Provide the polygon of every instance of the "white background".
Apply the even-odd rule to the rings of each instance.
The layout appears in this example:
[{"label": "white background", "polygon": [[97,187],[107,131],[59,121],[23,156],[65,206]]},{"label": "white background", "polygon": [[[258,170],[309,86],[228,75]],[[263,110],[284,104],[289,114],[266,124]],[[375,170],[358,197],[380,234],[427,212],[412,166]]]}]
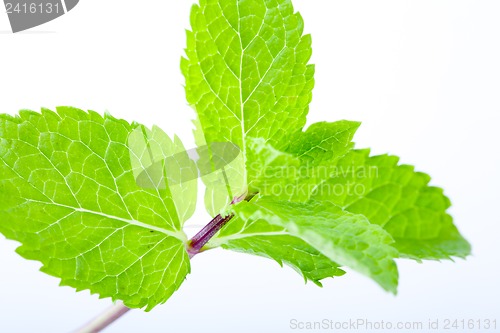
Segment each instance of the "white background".
[{"label": "white background", "polygon": [[[289,320],[315,321],[326,319],[337,321],[365,318],[375,321],[427,321],[431,319],[496,319],[500,331],[500,259],[499,177],[500,108],[500,1],[432,1],[428,0],[358,1],[294,0],[296,9],[301,11],[314,42],[313,62],[317,64],[316,86],[309,121],[349,119],[364,122],[356,137],[357,147],[372,147],[375,153],[391,153],[433,175],[433,184],[444,187],[454,204],[451,212],[459,228],[473,245],[473,256],[466,261],[421,264],[400,260],[400,294],[396,297],[384,292],[370,280],[355,273],[333,280],[325,280],[323,289],[307,284],[292,270],[265,259],[218,250],[198,256],[193,262],[192,273],[178,292],[165,304],[148,313],[133,311],[110,328],[107,332],[295,332],[289,328]],[[6,14],[0,12],[0,112],[13,114],[20,109],[69,105],[101,112],[108,111],[117,117],[139,121],[147,125],[158,124],[170,134],[177,133],[190,147],[193,112],[185,103],[179,63],[185,44],[184,29],[188,28],[190,1],[155,1],[83,0],[70,13],[52,22],[20,34],[11,34]],[[39,332],[56,333],[69,331],[109,306],[110,300],[100,300],[86,291],[78,293],[67,287],[58,287],[58,280],[38,272],[39,264],[22,259],[14,251],[18,244],[0,237],[0,332],[20,333]],[[209,221],[201,206],[188,231],[194,233],[197,225]]]}]

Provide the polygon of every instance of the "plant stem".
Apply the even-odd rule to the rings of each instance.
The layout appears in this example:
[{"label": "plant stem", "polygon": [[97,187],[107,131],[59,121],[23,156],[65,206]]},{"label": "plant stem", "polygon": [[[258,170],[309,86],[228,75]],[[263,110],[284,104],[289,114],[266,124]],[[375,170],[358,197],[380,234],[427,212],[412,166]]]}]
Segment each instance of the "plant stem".
[{"label": "plant stem", "polygon": [[[194,257],[198,253],[202,252],[202,249],[215,234],[219,231],[232,219],[234,215],[230,214],[225,217],[223,217],[219,214],[207,224],[204,228],[188,241],[187,246],[187,251],[190,258]],[[246,194],[236,197],[231,201],[231,205],[238,203],[244,200],[249,201],[257,194],[246,195]],[[226,179],[226,184],[228,183],[227,178]],[[224,174],[226,178],[225,172]]]},{"label": "plant stem", "polygon": [[187,251],[190,258],[194,257],[196,254],[200,253],[204,245],[225,225],[230,221],[233,215],[229,215],[225,217],[223,217],[219,214],[199,232],[188,242]]},{"label": "plant stem", "polygon": [[100,332],[128,312],[131,309],[127,307],[120,302],[115,304],[107,310],[80,329],[73,333],[95,333]]}]

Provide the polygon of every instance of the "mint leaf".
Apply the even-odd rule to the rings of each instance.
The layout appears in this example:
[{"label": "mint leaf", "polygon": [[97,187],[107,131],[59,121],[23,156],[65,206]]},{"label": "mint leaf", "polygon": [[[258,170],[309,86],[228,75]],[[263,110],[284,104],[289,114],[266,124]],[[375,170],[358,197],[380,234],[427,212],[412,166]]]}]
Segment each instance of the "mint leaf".
[{"label": "mint leaf", "polygon": [[180,222],[185,222],[192,216],[196,208],[198,171],[195,163],[188,155],[180,139],[176,135],[172,141],[164,131],[154,125],[151,131],[141,124],[140,126],[134,126],[134,130],[128,135],[128,144],[130,151],[130,156],[131,164],[136,182],[141,188],[158,189],[169,189],[171,199],[174,203]]},{"label": "mint leaf", "polygon": [[275,260],[282,266],[284,263],[293,268],[307,280],[311,281],[321,287],[321,280],[330,277],[345,275],[345,273],[337,264],[300,238],[293,236],[282,226],[272,224],[262,219],[244,220],[238,216],[234,216],[228,225],[221,230],[219,234],[209,242],[206,249],[220,247],[229,250],[256,255]]},{"label": "mint leaf", "polygon": [[335,172],[327,179],[317,185],[312,196],[313,200],[327,200],[351,212],[364,215],[373,223],[381,226],[390,233],[396,242],[394,246],[400,251],[401,256],[418,260],[425,259],[449,259],[453,256],[463,258],[470,254],[470,245],[459,233],[447,211],[451,204],[449,199],[443,194],[443,190],[429,185],[430,177],[426,174],[414,171],[414,167],[407,165],[398,165],[399,157],[384,155],[369,157],[369,150],[354,150],[336,163]]},{"label": "mint leaf", "polygon": [[[288,234],[302,240],[332,261],[353,269],[372,278],[386,290],[396,293],[398,277],[397,267],[393,259],[399,255],[391,245],[394,241],[389,234],[380,227],[371,223],[362,215],[349,213],[330,203],[312,201],[305,203],[297,203],[277,200],[271,197],[260,197],[248,202],[243,202],[233,207],[233,213],[245,222],[243,233],[239,232],[237,237],[228,235],[225,242],[231,244],[231,237],[244,239],[245,233],[251,234],[248,240],[251,248],[257,245],[259,241],[254,241],[252,235],[269,232]],[[278,256],[282,253],[282,249],[275,250],[271,247],[266,247],[267,253],[270,257]],[[271,232],[268,226],[263,221],[280,228]],[[229,223],[228,228],[233,228]],[[294,249],[299,250],[300,246]]]},{"label": "mint leaf", "polygon": [[414,167],[406,165],[398,165],[398,157],[384,155],[369,158],[369,151],[351,151],[353,145],[351,141],[359,123],[342,121],[334,123],[320,123],[312,125],[306,132],[296,135],[296,139],[286,149],[288,153],[281,152],[268,148],[276,156],[285,153],[289,162],[276,163],[272,170],[261,166],[261,173],[268,176],[260,180],[258,191],[292,201],[327,200],[351,212],[364,215],[373,223],[383,226],[397,242],[393,245],[400,251],[401,256],[417,260],[430,259],[450,259],[454,256],[463,258],[470,254],[470,245],[459,233],[447,211],[450,206],[450,201],[443,193],[442,189],[428,185],[430,177],[423,173],[414,171]]},{"label": "mint leaf", "polygon": [[[248,183],[253,182],[248,174],[246,165],[252,163],[247,153],[249,137],[262,138],[277,148],[283,147],[294,133],[300,131],[305,123],[313,85],[314,66],[307,64],[311,54],[311,37],[303,34],[303,21],[299,14],[295,14],[290,1],[273,2],[263,1],[234,1],[222,2],[215,0],[208,0],[194,6],[191,15],[192,30],[187,33],[187,58],[183,59],[181,67],[186,80],[186,94],[188,102],[196,108],[199,143],[223,142],[227,141],[237,144],[242,150],[241,166],[235,168],[242,179],[233,186],[229,196],[239,196],[248,190]],[[233,198],[211,198],[221,192],[208,186],[206,205],[210,213],[222,208]]]},{"label": "mint leaf", "polygon": [[228,141],[239,145],[242,149],[246,148],[245,141],[247,136],[267,138],[272,144],[279,143],[292,132],[301,129],[305,123],[308,105],[310,101],[313,82],[314,67],[307,64],[311,54],[311,36],[303,36],[303,21],[299,14],[294,14],[290,1],[273,2],[263,1],[226,1],[206,0],[193,7],[191,14],[192,31],[187,33],[188,41],[186,52],[187,58],[182,60],[182,69],[186,79],[186,91],[188,102],[195,106],[203,132],[207,142]]},{"label": "mint leaf", "polygon": [[[349,121],[339,121],[334,123],[322,122],[313,124],[304,132],[297,132],[282,152],[267,144],[259,146],[252,145],[248,150],[258,157],[252,159],[257,161],[267,155],[274,157],[273,164],[256,163],[260,176],[256,178],[255,184],[250,184],[250,192],[258,192],[265,195],[271,195],[286,200],[307,202],[318,183],[329,178],[334,170],[336,162],[353,149],[354,145],[352,139],[361,123]],[[281,156],[281,161],[276,157]]]},{"label": "mint leaf", "polygon": [[349,152],[354,147],[353,138],[361,123],[357,122],[344,120],[335,122],[323,122],[315,123],[308,127],[306,131],[297,133],[284,150],[294,155],[301,159],[302,165],[309,167],[313,167],[321,165],[330,165]]},{"label": "mint leaf", "polygon": [[[85,112],[72,108],[58,108],[56,113],[44,109],[41,114],[30,111],[21,111],[17,117],[0,115],[0,230],[6,237],[21,242],[17,252],[27,259],[38,260],[43,264],[42,272],[61,278],[61,285],[68,285],[80,290],[87,289],[104,297],[123,300],[128,307],[152,309],[155,305],[165,302],[179,287],[190,270],[190,263],[185,247],[186,237],[181,228],[184,220],[190,213],[184,208],[178,212],[169,187],[146,189],[137,186],[132,166],[128,141],[130,134],[142,126],[130,124],[107,115],[103,117],[94,112]],[[178,141],[170,147],[161,143],[164,149],[179,149],[181,145]]]},{"label": "mint leaf", "polygon": [[251,181],[248,185],[248,192],[252,193],[271,194],[275,191],[280,192],[282,188],[293,182],[298,177],[297,172],[300,166],[300,160],[291,154],[277,150],[268,143],[262,138],[248,138],[248,151],[247,149],[248,159],[252,162],[247,164],[247,172]]}]

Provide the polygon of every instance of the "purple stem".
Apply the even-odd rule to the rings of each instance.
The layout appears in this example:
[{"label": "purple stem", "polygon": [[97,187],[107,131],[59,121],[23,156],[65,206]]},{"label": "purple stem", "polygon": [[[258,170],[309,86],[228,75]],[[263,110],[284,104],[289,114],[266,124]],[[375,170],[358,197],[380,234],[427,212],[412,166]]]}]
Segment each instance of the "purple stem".
[{"label": "purple stem", "polygon": [[210,239],[230,221],[233,215],[229,215],[225,217],[223,217],[219,214],[210,222],[188,242],[187,252],[188,252],[190,258],[193,258],[196,254],[200,253],[202,249]]},{"label": "purple stem", "polygon": [[[219,231],[231,220],[234,215],[230,213],[227,217],[223,217],[219,214],[213,219],[199,232],[193,237],[192,237],[188,243],[187,250],[190,259],[194,257],[196,254],[200,253],[202,249],[215,234]],[[231,205],[238,203],[244,200],[250,201],[256,194],[249,195],[248,197],[246,193],[242,195],[237,197],[236,197],[231,201]]]}]

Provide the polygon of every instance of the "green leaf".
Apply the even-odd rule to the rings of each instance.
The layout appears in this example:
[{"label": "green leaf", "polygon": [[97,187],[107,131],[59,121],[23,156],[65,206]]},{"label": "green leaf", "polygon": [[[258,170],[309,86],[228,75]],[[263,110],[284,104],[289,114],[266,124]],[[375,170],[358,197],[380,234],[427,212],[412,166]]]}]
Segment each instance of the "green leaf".
[{"label": "green leaf", "polygon": [[198,170],[195,162],[190,159],[182,143],[176,135],[173,141],[158,127],[154,125],[151,131],[144,126],[134,126],[133,130],[128,137],[128,144],[130,151],[130,156],[131,164],[134,176],[138,185],[143,188],[158,189],[169,189],[171,199],[174,203],[180,222],[186,222],[193,214],[196,207]]},{"label": "green leaf", "polygon": [[262,138],[248,138],[248,156],[251,163],[247,163],[247,172],[252,180],[248,185],[249,188],[248,193],[255,193],[280,195],[273,191],[281,192],[282,188],[293,182],[297,177],[297,172],[300,166],[300,160],[291,154],[277,150],[268,143]]},{"label": "green leaf", "polygon": [[311,194],[319,183],[330,177],[331,173],[335,171],[335,163],[347,154],[354,146],[352,139],[361,123],[349,121],[323,122],[313,124],[304,132],[296,133],[284,151],[277,150],[261,138],[255,139],[250,137],[248,153],[253,163],[246,165],[253,180],[249,185],[250,193],[256,192],[266,195],[270,195],[285,200],[307,202],[310,198]]},{"label": "green leaf", "polygon": [[294,269],[307,280],[311,281],[317,285],[322,286],[320,280],[330,277],[345,275],[345,273],[337,264],[300,238],[294,236],[287,232],[283,226],[272,224],[262,219],[243,220],[239,216],[235,216],[226,227],[223,228],[218,235],[209,242],[206,249],[221,247],[225,249],[259,256],[275,260],[282,266],[285,263]]},{"label": "green leaf", "polygon": [[[18,241],[22,244],[16,251],[27,259],[38,260],[43,264],[42,271],[61,279],[61,285],[68,285],[80,290],[87,289],[104,297],[123,300],[126,305],[133,308],[145,307],[149,310],[168,299],[179,287],[190,270],[190,263],[185,247],[186,237],[182,230],[183,221],[193,212],[184,205],[177,207],[169,187],[144,189],[136,183],[131,156],[139,150],[129,145],[130,134],[144,127],[107,116],[103,117],[94,112],[84,112],[76,108],[57,108],[57,113],[44,109],[41,114],[30,111],[21,111],[18,117],[0,115],[0,232],[10,239]],[[181,143],[177,140],[169,145],[161,144],[167,155],[181,150]],[[142,139],[152,145],[149,138],[146,134]],[[156,137],[167,137],[157,131]]]},{"label": "green leaf", "polygon": [[[303,21],[300,15],[295,13],[290,0],[271,1],[257,0],[232,1],[202,0],[199,5],[192,6],[191,19],[192,31],[187,31],[187,58],[182,60],[181,68],[186,79],[186,94],[188,102],[193,105],[198,115],[197,123],[198,143],[231,142],[242,148],[242,165],[236,168],[241,174],[242,180],[228,195],[238,196],[245,192],[252,180],[247,173],[246,163],[250,163],[248,151],[248,137],[264,138],[266,142],[279,149],[286,145],[293,134],[301,130],[305,123],[314,84],[314,67],[307,64],[312,53],[310,35],[303,36]],[[210,212],[222,208],[221,203],[228,203],[233,198],[207,200]],[[217,191],[209,186],[207,195],[210,199]]]},{"label": "green leaf", "polygon": [[321,122],[315,123],[308,127],[306,131],[297,133],[284,150],[301,159],[303,165],[310,167],[320,166],[325,164],[330,165],[348,153],[354,147],[353,138],[361,123],[352,121],[343,120],[335,122]]},{"label": "green leaf", "polygon": [[[393,259],[399,255],[391,245],[394,241],[389,234],[380,227],[371,223],[362,215],[349,213],[330,203],[320,202],[297,203],[277,200],[271,197],[258,197],[250,202],[243,202],[232,207],[233,213],[245,222],[240,232],[227,235],[225,239],[218,241],[230,245],[233,239],[248,239],[250,250],[259,247],[259,239],[254,240],[254,235],[272,232],[285,236],[288,234],[304,241],[324,256],[332,261],[355,270],[372,278],[386,290],[396,293],[398,277],[397,266]],[[277,257],[282,260],[292,258],[294,253],[300,250],[301,246],[295,247],[293,242],[291,246],[296,250],[288,254],[277,246],[268,246],[264,249],[269,257]],[[302,262],[307,255],[303,254],[296,265],[300,269]],[[279,228],[272,231],[263,221]],[[313,258],[316,253],[309,253]],[[245,238],[245,233],[251,237]],[[244,251],[244,246],[238,249]],[[284,252],[285,256],[281,257]]]},{"label": "green leaf", "polygon": [[470,254],[470,245],[459,233],[447,211],[450,206],[450,201],[443,193],[442,189],[429,185],[430,177],[426,174],[414,171],[414,167],[409,165],[398,165],[399,157],[384,155],[369,157],[369,150],[354,150],[332,166],[334,170],[330,177],[317,185],[311,198],[315,200],[326,200],[353,213],[365,215],[371,222],[381,226],[392,235],[396,242],[394,246],[398,249],[402,257],[406,257],[418,260],[427,259],[449,259],[453,256],[463,258]]}]

